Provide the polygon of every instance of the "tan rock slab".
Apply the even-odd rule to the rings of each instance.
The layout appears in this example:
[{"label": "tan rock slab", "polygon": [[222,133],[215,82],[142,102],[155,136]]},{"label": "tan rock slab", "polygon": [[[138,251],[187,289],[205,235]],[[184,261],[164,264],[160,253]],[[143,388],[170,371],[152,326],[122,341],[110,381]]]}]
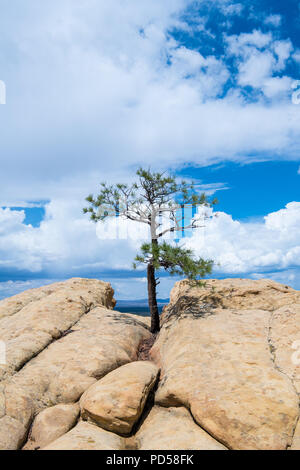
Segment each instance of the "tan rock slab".
[{"label": "tan rock slab", "polygon": [[136,446],[140,450],[227,450],[226,447],[219,443],[197,425],[193,420],[189,412],[184,407],[176,408],[166,408],[155,406],[149,414],[135,437]]},{"label": "tan rock slab", "polygon": [[63,404],[51,407],[42,411],[35,419],[32,427],[30,439],[26,447],[29,448],[42,448],[53,442],[65,434],[76,425],[80,412],[79,404]]},{"label": "tan rock slab", "polygon": [[[69,334],[52,343],[35,358],[30,360],[20,371],[4,382],[4,398],[6,415],[19,421],[27,431],[33,417],[46,408],[61,404],[75,403],[88,388],[111,371],[125,364],[136,360],[139,343],[152,336],[144,323],[126,315],[100,307],[92,310],[80,319]],[[5,422],[2,427],[3,433],[7,432]]]},{"label": "tan rock slab", "polygon": [[9,451],[17,449],[21,447],[24,442],[26,431],[25,427],[18,421],[8,416],[3,416],[5,417],[0,418],[0,449]]},{"label": "tan rock slab", "polygon": [[289,377],[281,373],[276,366],[269,341],[271,312],[259,310],[207,309],[195,310],[191,313],[183,310],[181,318],[180,312],[165,323],[158,340],[153,349],[152,355],[162,367],[162,379],[156,395],[156,403],[165,406],[183,405],[189,409],[197,423],[218,441],[233,449],[257,449],[268,450],[286,449],[291,443],[296,420],[299,412],[299,398]]},{"label": "tan rock slab", "polygon": [[300,292],[293,289],[288,286],[266,279],[260,280],[238,279],[228,279],[218,280],[213,279],[205,281],[205,287],[196,287],[187,280],[177,282],[172,290],[170,297],[170,304],[163,314],[163,322],[170,316],[176,316],[176,311],[182,311],[186,309],[191,311],[200,306],[203,308],[220,308],[246,310],[254,309],[261,310],[274,311],[282,307],[300,302]]},{"label": "tan rock slab", "polygon": [[73,278],[67,281],[55,283],[38,288],[27,290],[19,294],[0,301],[0,319],[17,313],[26,306],[58,292],[62,290],[70,292],[76,290],[86,287],[92,292],[93,291],[98,290],[97,304],[110,308],[115,306],[116,302],[113,298],[113,291],[108,283],[98,280],[75,278]]},{"label": "tan rock slab", "polygon": [[286,306],[279,309],[273,313],[270,325],[270,341],[273,349],[274,359],[279,370],[280,370],[289,377],[295,388],[298,394],[300,394],[300,301],[299,303]]},{"label": "tan rock slab", "polygon": [[102,379],[91,387],[81,398],[82,419],[89,419],[105,429],[119,434],[126,435],[130,434],[134,425],[139,419],[142,413],[147,399],[157,380],[159,370],[152,362],[147,361],[143,362],[134,362],[123,366],[107,375]]},{"label": "tan rock slab", "polygon": [[5,379],[12,375],[45,348],[54,340],[59,338],[79,321],[81,317],[97,306],[113,307],[115,302],[113,298],[113,290],[109,284],[101,281],[81,279],[70,279],[72,280],[35,290],[33,294],[24,293],[17,296],[18,300],[13,298],[0,302],[0,315],[2,310],[2,318],[0,317],[0,340],[6,343],[6,366],[0,366],[0,380]]},{"label": "tan rock slab", "polygon": [[109,432],[91,424],[83,422],[80,422],[77,426],[68,433],[41,450],[54,451],[62,451],[67,450],[84,451],[93,450],[91,451],[102,450],[124,450],[124,442],[123,438],[115,434]]}]

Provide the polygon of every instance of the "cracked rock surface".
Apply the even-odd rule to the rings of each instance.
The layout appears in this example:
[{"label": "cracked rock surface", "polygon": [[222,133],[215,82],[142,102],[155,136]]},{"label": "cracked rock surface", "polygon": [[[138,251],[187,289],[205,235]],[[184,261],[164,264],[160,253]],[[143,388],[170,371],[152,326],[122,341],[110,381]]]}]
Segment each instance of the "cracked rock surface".
[{"label": "cracked rock surface", "polygon": [[196,422],[217,440],[231,449],[260,449],[265,450],[295,448],[294,436],[299,417],[299,365],[294,364],[292,358],[293,353],[292,344],[300,338],[299,292],[271,281],[254,281],[230,279],[221,281],[208,281],[205,288],[192,287],[185,281],[176,284],[172,292],[170,304],[163,314],[164,324],[158,340],[152,349],[152,356],[161,367],[161,381],[155,398],[156,404],[169,407],[182,405],[189,409]]},{"label": "cracked rock surface", "polygon": [[[36,300],[28,303],[28,293],[25,293],[27,303],[22,314],[23,309],[19,310],[19,299],[17,313],[4,316],[0,321],[1,339],[7,343],[7,365],[2,367],[2,375],[3,379],[0,383],[0,449],[15,449],[20,447],[25,441],[33,420],[36,415],[45,409],[60,404],[68,404],[77,402],[85,391],[102,377],[122,365],[136,360],[139,343],[149,338],[150,334],[147,325],[132,316],[122,315],[109,309],[114,306],[113,291],[109,284],[91,280],[73,280],[65,282],[62,289],[60,284],[56,293],[56,284],[51,288],[54,292],[41,300]],[[20,353],[23,365],[20,369],[13,367],[16,355]],[[39,332],[46,332],[47,340],[43,342],[39,341]],[[15,324],[7,324],[7,319],[15,318]],[[15,305],[12,299],[8,305]],[[37,293],[33,292],[36,299]]]},{"label": "cracked rock surface", "polygon": [[149,319],[114,311],[113,290],[109,284],[96,280],[72,279],[66,282],[32,290],[0,302],[0,339],[7,344],[7,365],[0,367],[0,449],[93,450],[176,450],[180,449],[219,450],[233,449],[300,450],[300,293],[286,286],[267,280],[256,281],[243,279],[209,280],[204,287],[193,286],[185,280],[174,285],[169,305],[162,314],[162,329],[150,353],[150,360],[137,362],[141,345],[151,342]]}]

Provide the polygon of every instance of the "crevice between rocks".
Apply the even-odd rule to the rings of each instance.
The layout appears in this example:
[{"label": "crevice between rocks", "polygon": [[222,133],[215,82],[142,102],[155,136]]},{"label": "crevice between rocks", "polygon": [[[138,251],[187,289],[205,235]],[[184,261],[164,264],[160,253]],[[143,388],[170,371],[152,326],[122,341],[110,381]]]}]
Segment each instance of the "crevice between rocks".
[{"label": "crevice between rocks", "polygon": [[139,450],[139,443],[136,437],[136,435],[140,429],[150,413],[155,404],[155,396],[160,380],[160,371],[154,385],[147,398],[143,411],[139,419],[135,424],[132,429],[130,435],[125,437],[125,450]]}]

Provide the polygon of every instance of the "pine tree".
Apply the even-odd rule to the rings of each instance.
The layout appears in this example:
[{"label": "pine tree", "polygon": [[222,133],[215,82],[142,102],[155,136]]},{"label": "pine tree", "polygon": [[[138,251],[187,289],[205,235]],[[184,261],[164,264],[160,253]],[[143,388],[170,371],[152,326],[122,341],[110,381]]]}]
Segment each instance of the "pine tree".
[{"label": "pine tree", "polygon": [[155,276],[159,270],[163,269],[172,275],[183,275],[194,282],[212,272],[213,260],[195,259],[192,251],[164,241],[160,242],[167,234],[171,234],[201,227],[202,219],[197,215],[186,221],[182,210],[186,205],[190,205],[194,208],[201,206],[210,207],[218,202],[217,200],[209,201],[204,193],[200,195],[196,192],[194,183],[190,184],[184,181],[178,183],[174,177],[163,173],[154,172],[140,168],[137,172],[138,181],[132,185],[120,184],[110,186],[102,182],[100,192],[95,198],[92,194],[85,199],[90,205],[82,211],[89,214],[92,221],[96,222],[103,221],[112,215],[145,224],[150,228],[150,242],[142,245],[141,253],[137,255],[133,267],[137,268],[138,264],[143,263],[147,265],[148,299],[151,316],[151,333],[157,333],[160,328],[160,322],[157,298],[157,287],[160,280]]}]

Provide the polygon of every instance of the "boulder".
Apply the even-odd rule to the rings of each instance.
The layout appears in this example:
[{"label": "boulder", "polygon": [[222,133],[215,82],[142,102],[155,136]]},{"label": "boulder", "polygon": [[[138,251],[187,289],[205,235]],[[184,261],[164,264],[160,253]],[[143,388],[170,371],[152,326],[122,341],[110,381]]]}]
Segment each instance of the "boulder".
[{"label": "boulder", "polygon": [[89,419],[103,428],[110,431],[123,435],[129,435],[142,414],[146,401],[158,378],[159,370],[153,363],[147,361],[143,362],[133,362],[123,366],[108,374],[102,379],[85,392],[81,399],[82,419]]},{"label": "boulder", "polygon": [[95,280],[72,279],[68,281],[43,288],[34,290],[32,295],[27,293],[19,294],[17,301],[13,298],[0,302],[0,339],[6,343],[6,366],[0,367],[0,380],[12,375],[40,352],[44,350],[52,341],[60,338],[67,332],[86,314],[95,307],[100,306],[112,309],[115,303],[113,296],[114,291],[109,284]]},{"label": "boulder", "polygon": [[136,449],[141,450],[228,450],[221,444],[214,439],[194,422],[188,410],[184,407],[174,408],[163,408],[158,406],[154,406],[139,430],[135,437]]},{"label": "boulder", "polygon": [[213,279],[211,280],[206,280],[202,287],[195,285],[187,280],[177,282],[171,292],[170,297],[170,304],[165,310],[162,317],[162,322],[171,317],[176,315],[177,310],[182,318],[183,310],[190,312],[208,308],[237,309],[241,310],[246,309],[264,310],[272,312],[284,306],[292,305],[300,301],[300,292],[293,289],[288,286],[269,280],[230,279],[218,280]]},{"label": "boulder", "polygon": [[26,434],[26,430],[23,424],[17,420],[9,416],[5,416],[0,419],[0,449],[10,451],[18,449],[23,445],[25,438]]},{"label": "boulder", "polygon": [[75,451],[118,450],[124,450],[124,442],[123,438],[115,434],[111,433],[91,424],[85,422],[81,422],[68,433],[58,439],[49,445],[43,448],[44,451],[63,451],[67,450]]},{"label": "boulder", "polygon": [[53,442],[65,434],[76,425],[80,412],[79,404],[61,404],[44,410],[38,415],[34,421],[31,432],[30,439],[25,448],[25,450],[40,448],[44,447]]},{"label": "boulder", "polygon": [[115,299],[113,297],[114,292],[109,283],[97,280],[76,278],[73,278],[64,282],[60,282],[25,291],[19,294],[0,301],[0,319],[6,317],[14,315],[28,305],[35,303],[46,297],[63,292],[68,296],[69,295],[73,296],[75,292],[84,289],[84,293],[87,294],[97,295],[97,304],[105,306],[107,308],[111,308],[115,307],[116,303]]},{"label": "boulder", "polygon": [[[288,371],[284,371],[284,363],[286,359],[282,359],[281,365],[277,364],[276,341],[278,346],[278,356],[282,358],[292,354],[289,343],[300,336],[300,323],[296,314],[291,314],[290,320],[286,322],[286,315],[279,313],[279,309],[288,308],[295,313],[295,304],[299,298],[299,292],[267,281],[250,281],[247,289],[247,281],[226,280],[213,283],[214,289],[208,282],[206,288],[192,287],[186,282],[177,284],[171,296],[171,302],[164,314],[164,324],[158,339],[152,350],[152,356],[162,368],[161,380],[155,399],[156,403],[165,407],[184,406],[190,410],[196,422],[213,437],[231,449],[247,449],[278,450],[285,449],[292,444],[294,430],[299,414],[299,398],[295,384],[291,377],[293,367]],[[237,287],[230,289],[237,281]],[[247,304],[253,309],[246,309]],[[292,331],[292,337],[287,340]],[[272,291],[274,296],[272,305]]]},{"label": "boulder", "polygon": [[[30,304],[30,309],[36,313],[30,316],[29,305],[14,315],[0,320],[0,324],[15,317],[16,321],[16,330],[18,330],[18,317],[24,315],[20,322],[25,325],[28,317],[28,338],[25,330],[17,337],[15,357],[19,354],[25,360],[24,353],[28,341],[28,362],[19,369],[20,365],[19,361],[10,361],[14,364],[0,384],[0,428],[5,438],[6,433],[16,434],[12,439],[18,449],[20,440],[17,435],[23,430],[24,439],[35,416],[46,408],[61,404],[75,403],[88,388],[108,373],[122,365],[136,360],[140,343],[151,337],[150,329],[137,317],[129,316],[108,309],[102,306],[94,308],[94,304],[104,299],[101,284],[78,281],[79,285],[75,285],[73,294],[64,299],[61,291],[48,295],[46,304],[41,305],[39,300],[37,310],[34,301]],[[40,342],[38,348],[32,348],[34,335],[39,331],[43,333],[44,328],[47,333],[51,330],[51,340],[44,342],[45,349]],[[18,432],[11,429],[9,418],[19,422]],[[105,283],[105,289],[108,293],[107,305],[110,301],[111,292]],[[71,321],[72,327],[64,333],[58,335],[57,332],[69,327]],[[6,448],[5,440],[0,439],[2,451]],[[53,315],[47,329],[47,317]],[[33,328],[33,317],[37,328]],[[11,325],[10,334],[14,335]]]},{"label": "boulder", "polygon": [[[137,362],[144,347],[154,341],[149,329],[149,319],[114,311],[113,291],[109,284],[94,280],[75,279],[28,292],[0,302],[0,338],[7,344],[7,365],[0,367],[0,450],[28,449],[67,450],[190,450],[230,449],[243,450],[300,450],[300,292],[266,279],[259,281],[237,279],[209,280],[204,287],[184,281],[176,284],[172,292],[170,304],[164,310],[161,330],[150,353],[151,361]],[[80,403],[82,419],[77,423]]]}]

